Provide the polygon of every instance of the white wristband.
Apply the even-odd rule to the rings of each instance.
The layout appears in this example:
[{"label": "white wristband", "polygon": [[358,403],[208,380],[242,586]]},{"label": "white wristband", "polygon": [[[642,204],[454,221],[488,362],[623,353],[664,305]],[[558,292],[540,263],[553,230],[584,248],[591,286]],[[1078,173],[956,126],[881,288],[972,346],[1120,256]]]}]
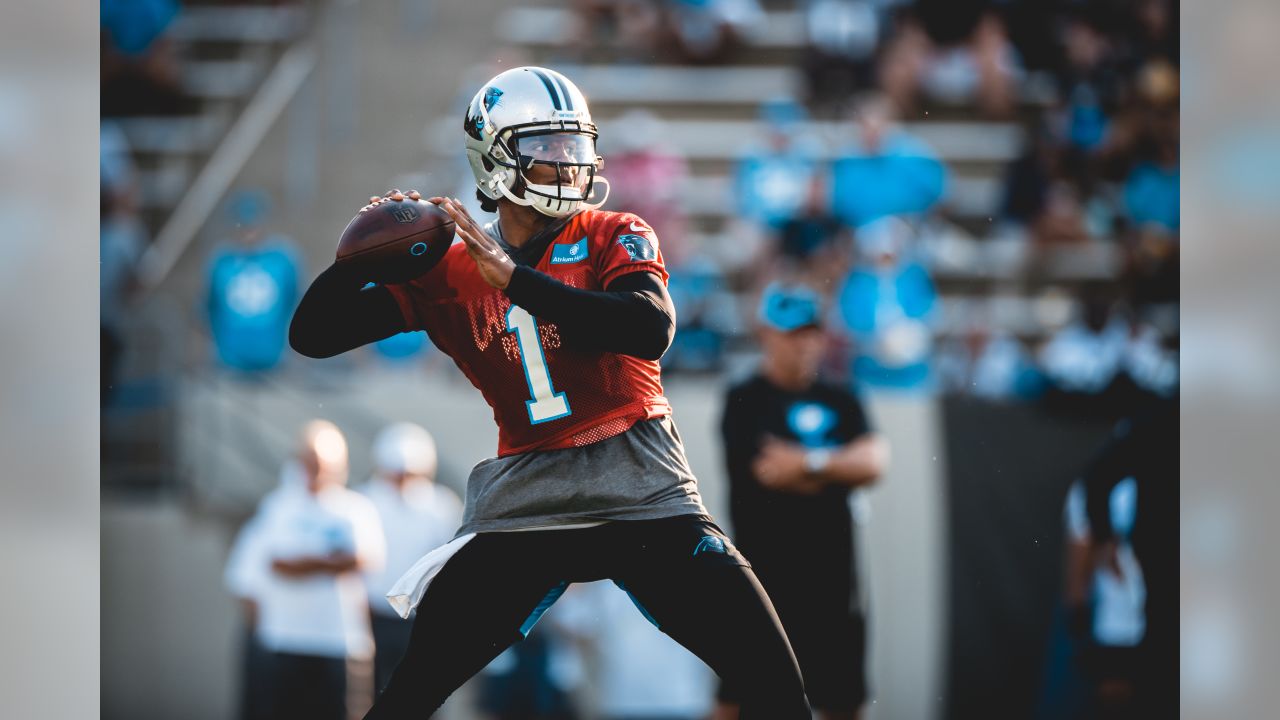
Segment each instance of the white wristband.
[{"label": "white wristband", "polygon": [[831,455],[831,451],[827,449],[814,449],[808,451],[805,455],[805,466],[808,473],[812,474],[816,474],[820,473],[826,469],[830,461]]}]

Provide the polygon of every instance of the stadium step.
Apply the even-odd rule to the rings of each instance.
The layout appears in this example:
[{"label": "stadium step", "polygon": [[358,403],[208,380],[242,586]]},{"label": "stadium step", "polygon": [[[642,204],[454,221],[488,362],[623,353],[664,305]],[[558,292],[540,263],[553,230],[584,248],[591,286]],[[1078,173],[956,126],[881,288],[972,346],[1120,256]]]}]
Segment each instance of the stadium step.
[{"label": "stadium step", "polygon": [[263,78],[269,66],[266,58],[254,57],[223,60],[195,60],[184,63],[182,70],[182,86],[187,93],[194,97],[206,100],[236,100],[246,98],[254,91]]},{"label": "stadium step", "polygon": [[702,108],[718,105],[744,109],[752,116],[762,99],[778,97],[796,97],[801,89],[799,72],[787,67],[695,67],[668,65],[622,66],[565,64],[557,68],[571,77],[591,102],[593,112],[607,115],[610,108],[646,106],[664,110],[672,105],[694,105]]},{"label": "stadium step", "polygon": [[226,128],[226,120],[218,116],[197,115],[181,117],[139,117],[117,118],[107,120],[121,128],[126,138],[134,155],[200,155],[211,151]]},{"label": "stadium step", "polygon": [[[553,58],[571,52],[576,38],[581,35],[579,18],[572,10],[560,7],[525,6],[508,8],[497,19],[497,35],[506,42],[528,48],[539,54],[544,54]],[[743,34],[744,47],[733,59],[737,65],[783,64],[793,62],[806,43],[805,19],[802,12],[791,9],[765,11],[760,21],[747,27]],[[618,52],[602,43],[583,49],[588,56],[603,62],[618,60]]]},{"label": "stadium step", "polygon": [[185,7],[168,32],[174,40],[185,43],[269,44],[287,43],[299,37],[306,27],[308,16],[302,6],[286,5],[194,5]]}]

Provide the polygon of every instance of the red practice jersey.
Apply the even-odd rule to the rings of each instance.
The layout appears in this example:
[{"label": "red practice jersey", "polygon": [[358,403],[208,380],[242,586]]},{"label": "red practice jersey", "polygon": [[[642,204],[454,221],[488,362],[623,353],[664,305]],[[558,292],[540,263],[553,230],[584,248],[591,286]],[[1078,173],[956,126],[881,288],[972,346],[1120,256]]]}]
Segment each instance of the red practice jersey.
[{"label": "red practice jersey", "polygon": [[[449,355],[491,406],[499,431],[499,455],[588,445],[621,434],[639,420],[671,414],[663,393],[658,362],[621,354],[565,348],[556,324],[536,318],[483,280],[461,242],[454,242],[436,268],[409,283],[386,286],[400,306],[409,330],[425,330],[436,346]],[[571,218],[533,268],[577,289],[600,291],[622,274],[645,271],[656,274],[665,284],[668,278],[654,231],[634,214],[586,210]]]}]

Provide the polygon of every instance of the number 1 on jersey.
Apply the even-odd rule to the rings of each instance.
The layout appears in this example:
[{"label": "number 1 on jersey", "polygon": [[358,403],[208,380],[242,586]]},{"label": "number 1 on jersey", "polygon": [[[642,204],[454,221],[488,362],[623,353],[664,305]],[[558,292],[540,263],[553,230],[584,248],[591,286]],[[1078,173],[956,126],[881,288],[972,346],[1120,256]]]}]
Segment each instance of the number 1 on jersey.
[{"label": "number 1 on jersey", "polygon": [[566,394],[555,392],[542,348],[540,334],[535,318],[522,308],[513,304],[506,315],[506,330],[515,333],[528,386],[533,399],[525,401],[532,425],[560,418],[571,414]]}]

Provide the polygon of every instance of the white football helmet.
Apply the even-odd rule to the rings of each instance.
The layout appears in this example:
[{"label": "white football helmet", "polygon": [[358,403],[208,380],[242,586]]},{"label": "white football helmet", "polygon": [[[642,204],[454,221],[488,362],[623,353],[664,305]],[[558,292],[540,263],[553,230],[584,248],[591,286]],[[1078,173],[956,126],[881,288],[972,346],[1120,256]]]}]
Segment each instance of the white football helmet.
[{"label": "white football helmet", "polygon": [[[502,197],[555,218],[565,217],[581,209],[594,209],[603,205],[608,193],[608,182],[597,175],[604,162],[596,153],[595,142],[598,135],[583,94],[571,81],[556,71],[539,67],[522,67],[504,71],[484,84],[468,106],[464,122],[466,152],[480,193],[494,201]],[[526,174],[537,165],[551,166],[557,175],[555,184],[530,182]],[[593,197],[596,182],[603,182],[605,189],[598,199]]]}]

